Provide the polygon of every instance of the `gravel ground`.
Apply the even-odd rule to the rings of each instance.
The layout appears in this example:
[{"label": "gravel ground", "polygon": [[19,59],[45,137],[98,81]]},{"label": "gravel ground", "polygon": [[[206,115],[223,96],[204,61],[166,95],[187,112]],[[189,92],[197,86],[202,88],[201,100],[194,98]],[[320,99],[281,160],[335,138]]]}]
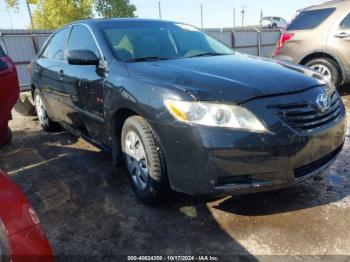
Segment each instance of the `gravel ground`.
[{"label": "gravel ground", "polygon": [[[172,199],[158,207],[144,205],[135,198],[130,186],[124,169],[113,167],[109,157],[84,141],[66,132],[54,133],[46,133],[41,130],[35,117],[22,117],[15,113],[11,125],[14,135],[13,144],[0,149],[0,167],[8,171],[9,175],[22,187],[36,209],[56,255],[156,255],[213,254],[290,255],[350,255],[350,147],[348,134],[344,149],[336,162],[321,177],[304,182],[286,190],[239,197],[227,197],[212,201],[175,194]],[[350,94],[343,91],[343,99],[350,111]]]}]

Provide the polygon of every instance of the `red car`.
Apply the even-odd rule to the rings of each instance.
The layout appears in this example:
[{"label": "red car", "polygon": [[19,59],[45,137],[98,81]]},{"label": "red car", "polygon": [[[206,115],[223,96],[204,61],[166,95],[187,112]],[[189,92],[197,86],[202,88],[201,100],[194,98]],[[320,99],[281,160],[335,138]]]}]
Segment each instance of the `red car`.
[{"label": "red car", "polygon": [[0,145],[10,142],[11,138],[11,132],[8,126],[8,122],[10,118],[11,111],[19,96],[19,86],[16,67],[12,60],[8,57],[0,46]]},{"label": "red car", "polygon": [[54,261],[52,251],[45,234],[41,226],[37,215],[26,197],[18,186],[0,170],[0,262],[7,262],[11,261],[15,262],[30,261]]}]

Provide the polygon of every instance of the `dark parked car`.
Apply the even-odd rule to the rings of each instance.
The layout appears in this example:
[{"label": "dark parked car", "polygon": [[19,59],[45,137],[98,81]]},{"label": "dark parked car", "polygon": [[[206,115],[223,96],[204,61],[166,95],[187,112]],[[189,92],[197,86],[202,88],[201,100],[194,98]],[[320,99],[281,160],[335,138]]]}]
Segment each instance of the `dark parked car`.
[{"label": "dark parked car", "polygon": [[156,20],[130,19],[113,19],[109,20],[87,20],[68,25],[54,33],[32,64],[32,88],[37,111],[42,127],[47,130],[53,129],[55,122],[60,122],[64,127],[110,153],[117,164],[124,158],[135,193],[146,202],[153,202],[162,198],[169,187],[173,190],[190,194],[241,194],[287,187],[319,173],[331,164],[341,150],[344,142],[346,127],[344,106],[333,84],[316,72],[300,66],[239,54],[190,25]]}]

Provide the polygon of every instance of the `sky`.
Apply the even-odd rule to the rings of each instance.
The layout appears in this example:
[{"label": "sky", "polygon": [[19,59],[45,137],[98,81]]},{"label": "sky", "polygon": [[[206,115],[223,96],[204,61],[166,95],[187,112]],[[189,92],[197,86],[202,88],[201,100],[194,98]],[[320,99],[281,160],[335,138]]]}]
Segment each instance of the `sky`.
[{"label": "sky", "polygon": [[[255,0],[161,0],[162,19],[177,21],[191,24],[200,27],[201,23],[200,6],[203,5],[203,20],[205,28],[233,27],[233,8],[236,8],[236,26],[241,25],[241,11],[243,6],[245,6],[246,12],[245,25],[259,25],[260,13],[262,9],[264,16],[279,16],[284,18],[288,21],[292,18],[297,10],[310,5],[321,2],[321,0],[292,0],[288,1],[278,0],[267,0],[263,1]],[[0,0],[0,29],[9,28],[24,29],[29,27],[29,18],[24,0],[20,0],[20,7],[18,12],[11,11],[7,10],[4,0]],[[158,5],[158,0],[130,0],[131,3],[135,4],[137,8],[136,15],[142,18],[159,18]]]}]

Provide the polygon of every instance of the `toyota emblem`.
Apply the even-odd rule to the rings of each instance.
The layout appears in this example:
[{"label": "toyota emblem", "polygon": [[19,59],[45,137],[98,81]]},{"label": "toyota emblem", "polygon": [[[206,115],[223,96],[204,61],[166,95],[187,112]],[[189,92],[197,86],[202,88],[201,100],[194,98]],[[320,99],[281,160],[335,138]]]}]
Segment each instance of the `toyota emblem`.
[{"label": "toyota emblem", "polygon": [[321,112],[325,112],[330,109],[331,103],[330,98],[325,94],[324,93],[319,95],[318,96],[316,100],[316,103],[318,108]]}]

